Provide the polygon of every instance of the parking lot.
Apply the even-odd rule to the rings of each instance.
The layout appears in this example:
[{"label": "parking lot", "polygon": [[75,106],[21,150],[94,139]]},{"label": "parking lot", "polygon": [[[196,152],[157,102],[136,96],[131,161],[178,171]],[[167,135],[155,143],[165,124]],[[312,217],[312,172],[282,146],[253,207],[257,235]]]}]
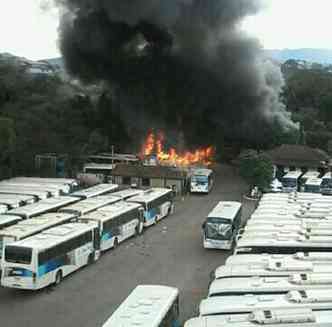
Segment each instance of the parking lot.
[{"label": "parking lot", "polygon": [[[246,187],[235,172],[234,168],[227,166],[220,166],[217,170],[216,183],[212,193],[208,195],[192,195],[177,201],[175,214],[167,218],[158,224],[146,230],[143,235],[129,240],[122,244],[117,249],[106,252],[98,262],[79,271],[68,277],[57,287],[35,292],[6,289],[0,289],[0,327],[51,327],[55,326],[70,327],[92,327],[101,326],[104,322],[137,284],[163,284],[178,287],[181,295],[180,305],[181,319],[185,320],[195,315],[200,299],[206,295],[209,279],[209,274],[216,267],[223,264],[229,253],[220,251],[204,250],[202,246],[201,233],[201,225],[204,218],[217,202],[221,200],[241,200]],[[247,216],[251,204],[245,206],[243,215]]]}]

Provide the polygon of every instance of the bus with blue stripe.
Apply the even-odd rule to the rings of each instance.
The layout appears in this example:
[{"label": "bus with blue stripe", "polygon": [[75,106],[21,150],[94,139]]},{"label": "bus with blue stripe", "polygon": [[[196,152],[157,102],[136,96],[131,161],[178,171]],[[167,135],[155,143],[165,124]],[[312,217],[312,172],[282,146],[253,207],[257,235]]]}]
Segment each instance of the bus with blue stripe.
[{"label": "bus with blue stripe", "polygon": [[11,243],[5,246],[3,250],[2,271],[1,283],[3,287],[31,290],[36,290],[44,288],[52,284],[59,284],[63,278],[81,268],[89,263],[92,263],[99,258],[99,239],[97,223],[93,222],[82,223],[74,222],[52,228],[41,233],[17,242]]},{"label": "bus with blue stripe", "polygon": [[143,232],[144,214],[143,208],[140,204],[121,201],[117,203],[104,207],[98,210],[80,217],[80,221],[84,222],[87,221],[94,221],[98,223],[99,234],[100,238],[100,248],[102,252],[111,248],[115,248],[120,243],[133,236],[141,234]]},{"label": "bus with blue stripe", "polygon": [[157,223],[157,222],[170,214],[172,214],[174,211],[173,195],[172,190],[164,188],[151,188],[146,191],[142,194],[132,197],[126,201],[142,204],[144,211],[144,227],[147,227]]},{"label": "bus with blue stripe", "polygon": [[[64,213],[47,213],[36,217],[25,220],[18,221],[18,223],[16,219],[16,223],[6,227],[7,228],[0,229],[0,260],[2,256],[2,250],[5,245],[11,243],[30,237],[50,228],[73,221],[78,217],[74,214]],[[14,219],[14,215],[10,217]]]}]

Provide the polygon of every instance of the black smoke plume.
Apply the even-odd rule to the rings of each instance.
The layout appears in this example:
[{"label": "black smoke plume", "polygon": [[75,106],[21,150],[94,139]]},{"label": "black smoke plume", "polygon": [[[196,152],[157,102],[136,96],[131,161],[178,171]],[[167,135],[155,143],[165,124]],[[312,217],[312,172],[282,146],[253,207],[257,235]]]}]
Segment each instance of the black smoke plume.
[{"label": "black smoke plume", "polygon": [[271,140],[271,125],[287,130],[296,128],[279,99],[279,95],[283,82],[280,70],[262,57],[258,41],[245,35],[239,28],[241,21],[248,15],[254,14],[260,9],[261,1],[255,0],[56,0],[62,8],[62,16],[60,32],[60,46],[68,71],[74,76],[87,83],[107,82],[114,95],[114,108],[118,108],[129,129],[135,135],[149,128],[158,127],[170,128],[176,131],[181,131],[189,144],[197,144],[218,142],[219,137],[257,144],[265,144]]}]

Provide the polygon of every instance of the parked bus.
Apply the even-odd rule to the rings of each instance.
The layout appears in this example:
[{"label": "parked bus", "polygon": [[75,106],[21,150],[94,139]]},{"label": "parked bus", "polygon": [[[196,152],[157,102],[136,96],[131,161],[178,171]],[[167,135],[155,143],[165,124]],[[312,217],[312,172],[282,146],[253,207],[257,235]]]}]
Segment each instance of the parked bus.
[{"label": "parked bus", "polygon": [[185,323],[184,327],[255,327],[259,326],[280,327],[331,327],[332,323],[332,311],[328,310],[313,311],[312,309],[287,309],[279,310],[272,309],[274,310],[256,310],[249,314],[221,315],[192,318]]},{"label": "parked bus", "polygon": [[68,194],[69,192],[69,188],[67,185],[53,184],[40,183],[32,182],[14,181],[10,180],[0,181],[0,186],[4,186],[4,187],[8,186],[13,187],[23,187],[35,189],[44,189],[51,193],[52,196],[56,196]]},{"label": "parked bus", "polygon": [[282,260],[280,261],[288,260],[293,261],[293,260],[314,262],[316,264],[332,264],[332,253],[307,252],[305,253],[301,252],[297,252],[297,253],[289,255],[275,254],[267,254],[247,255],[243,255],[239,256],[235,255],[228,257],[225,263],[227,265],[244,265],[253,264],[266,266],[271,260]]},{"label": "parked bus", "polygon": [[83,200],[78,202],[71,205],[66,206],[58,210],[60,212],[74,213],[78,216],[82,216],[89,213],[108,205],[115,203],[120,201],[120,198],[109,195],[102,195],[104,196],[99,196]]},{"label": "parked bus", "polygon": [[261,264],[250,263],[241,265],[230,265],[222,266],[218,268],[212,273],[211,278],[216,279],[242,277],[260,276],[261,277],[272,277],[289,276],[295,273],[332,273],[332,266],[328,264],[324,265],[317,262],[293,260],[280,260],[268,260],[268,262]]},{"label": "parked bus", "polygon": [[214,175],[212,170],[208,169],[201,168],[199,169],[194,169],[192,172],[190,179],[190,192],[193,193],[206,193],[206,194],[210,192],[213,186],[214,180]]},{"label": "parked bus", "polygon": [[0,259],[2,256],[2,248],[11,243],[30,237],[50,228],[67,223],[75,219],[77,215],[65,213],[48,213],[26,220],[22,220],[17,222],[17,223],[2,229],[0,229]]},{"label": "parked bus", "polygon": [[155,224],[160,220],[174,212],[174,205],[173,201],[172,190],[164,188],[151,188],[142,194],[129,198],[127,201],[141,204],[144,209],[144,227],[147,227],[151,225]]},{"label": "parked bus", "polygon": [[316,193],[321,193],[321,189],[322,179],[320,178],[309,178],[304,185],[304,190],[305,192]]},{"label": "parked bus", "polygon": [[22,187],[16,187],[14,188],[10,187],[6,187],[0,186],[0,194],[20,195],[28,196],[32,196],[37,200],[42,200],[47,198],[50,196],[49,192],[48,192],[44,190],[33,190]]},{"label": "parked bus", "polygon": [[137,189],[133,188],[128,188],[130,189],[126,189],[119,191],[114,192],[113,191],[112,196],[116,196],[121,198],[123,200],[127,200],[135,196],[142,195],[144,192],[144,190]]},{"label": "parked bus", "polygon": [[91,221],[98,222],[98,227],[100,239],[100,248],[102,252],[116,246],[125,240],[135,235],[143,233],[144,215],[144,211],[140,204],[121,201],[120,202],[109,205],[98,210],[85,215],[80,218],[80,222]]},{"label": "parked bus", "polygon": [[222,249],[229,250],[233,247],[236,237],[238,231],[240,227],[241,221],[241,214],[242,204],[239,202],[223,201],[225,202],[219,202],[209,214],[202,226],[203,230],[203,244],[204,248],[213,249]]},{"label": "parked bus", "polygon": [[309,179],[315,178],[319,178],[320,176],[320,172],[311,170],[309,170],[303,174],[300,179],[301,187],[301,191],[304,191],[304,186]]},{"label": "parked bus", "polygon": [[8,213],[6,214],[20,216],[25,219],[28,219],[35,216],[45,213],[58,210],[60,208],[69,205],[78,201],[79,199],[74,197],[66,196],[61,196],[56,198],[51,198],[45,199],[35,203],[8,211]]},{"label": "parked bus", "polygon": [[258,276],[251,277],[220,279],[214,280],[210,285],[208,295],[210,297],[254,294],[260,295],[269,294],[285,294],[291,291],[301,291],[311,289],[321,289],[332,288],[332,275],[327,273],[323,274],[302,273],[300,274],[293,274],[288,277],[256,277]]},{"label": "parked bus", "polygon": [[327,172],[322,178],[321,189],[321,193],[324,195],[331,195],[332,193],[332,179],[331,172]]},{"label": "parked bus", "polygon": [[262,253],[279,254],[292,254],[298,252],[332,252],[332,237],[318,236],[302,236],[292,237],[294,238],[281,236],[275,237],[243,237],[238,241],[235,249],[234,254],[258,254]]},{"label": "parked bus", "polygon": [[50,178],[30,177],[17,177],[9,179],[9,181],[21,182],[25,182],[29,183],[30,182],[34,183],[52,185],[50,184],[59,185],[67,185],[68,187],[68,192],[72,192],[76,190],[77,189],[79,185],[77,180],[76,179],[64,178]]},{"label": "parked bus", "polygon": [[[22,221],[22,217],[10,215],[0,215],[0,233],[5,229],[16,224],[21,221]],[[3,245],[1,239],[0,240],[0,259],[1,257]]]},{"label": "parked bus", "polygon": [[56,186],[55,187],[48,185],[34,185],[18,184],[14,184],[10,183],[0,182],[0,190],[4,190],[8,189],[16,191],[17,190],[22,190],[20,189],[27,190],[33,192],[35,191],[40,192],[45,192],[47,193],[47,197],[56,197],[61,195],[61,193],[60,189]]},{"label": "parked bus", "polygon": [[311,309],[315,311],[326,310],[332,310],[332,289],[325,290],[315,290],[291,291],[286,294],[278,295],[279,294],[273,295],[272,294],[266,295],[254,295],[252,294],[244,296],[229,296],[211,297],[201,301],[199,310],[201,316],[218,315],[243,314],[249,314],[256,310],[268,310],[291,309]]},{"label": "parked bus", "polygon": [[52,284],[59,284],[64,277],[76,271],[82,267],[97,260],[98,239],[99,241],[97,223],[70,223],[55,227],[23,240],[6,245],[3,252],[1,285],[5,287],[32,290],[40,289]]},{"label": "parked bus", "polygon": [[300,183],[300,179],[303,173],[300,171],[290,171],[284,176],[283,177],[281,183],[282,181],[283,186],[282,190],[287,193],[294,192],[299,190]]},{"label": "parked bus", "polygon": [[0,194],[0,203],[1,205],[5,205],[10,209],[14,209],[23,206],[27,204],[31,204],[35,202],[35,201],[34,197],[28,196],[30,197],[26,197],[24,196],[20,198],[19,196],[14,195]]},{"label": "parked bus", "polygon": [[71,196],[75,196],[83,199],[87,199],[106,194],[114,191],[118,189],[118,185],[116,184],[99,184],[89,188],[77,191],[71,194]]},{"label": "parked bus", "polygon": [[178,289],[172,287],[155,285],[138,285],[112,315],[103,325],[103,327],[137,326],[152,327],[180,327],[179,316],[179,293]]}]

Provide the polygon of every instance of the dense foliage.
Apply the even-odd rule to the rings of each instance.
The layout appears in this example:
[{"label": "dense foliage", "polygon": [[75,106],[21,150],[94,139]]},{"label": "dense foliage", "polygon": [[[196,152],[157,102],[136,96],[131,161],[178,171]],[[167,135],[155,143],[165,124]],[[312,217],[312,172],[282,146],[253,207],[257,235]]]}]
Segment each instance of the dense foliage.
[{"label": "dense foliage", "polygon": [[286,79],[286,86],[284,90],[284,100],[287,106],[288,110],[292,112],[293,119],[301,124],[301,142],[313,147],[321,148],[328,151],[331,150],[332,130],[332,70],[331,66],[325,66],[318,64],[311,64],[304,62],[300,62],[293,60],[288,60],[282,67],[283,72]]},{"label": "dense foliage", "polygon": [[[36,74],[32,75],[23,67],[17,64],[0,61],[0,178],[13,174],[31,174],[34,170],[34,159],[36,154],[47,153],[69,154],[70,158],[79,159],[84,154],[108,150],[111,143],[122,145],[125,139],[121,138],[123,131],[118,131],[122,126],[117,115],[112,109],[112,102],[110,97],[100,89],[92,93],[88,93],[77,85],[65,82],[56,75]],[[79,162],[75,160],[71,162],[74,166]]]},{"label": "dense foliage", "polygon": [[239,157],[240,163],[240,174],[248,184],[251,188],[257,186],[261,191],[269,187],[272,181],[273,177],[273,166],[271,160],[263,153],[258,152],[254,150],[248,150],[241,154],[240,159]]}]

